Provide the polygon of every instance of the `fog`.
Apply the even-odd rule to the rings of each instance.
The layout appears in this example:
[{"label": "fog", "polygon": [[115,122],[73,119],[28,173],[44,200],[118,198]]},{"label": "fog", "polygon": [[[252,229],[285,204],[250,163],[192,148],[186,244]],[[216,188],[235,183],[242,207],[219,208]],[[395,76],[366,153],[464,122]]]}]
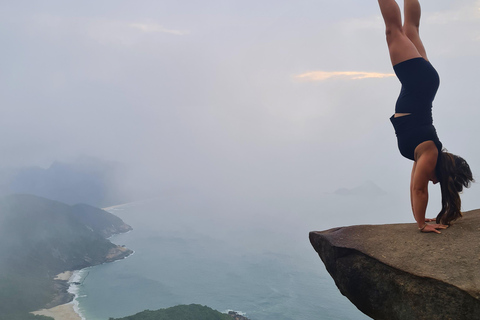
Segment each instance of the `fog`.
[{"label": "fog", "polygon": [[[316,199],[341,187],[354,188],[371,180],[402,206],[395,206],[396,213],[405,212],[401,217],[394,215],[380,222],[412,221],[408,196],[409,176],[412,163],[399,155],[393,129],[389,121],[401,85],[392,73],[384,37],[383,25],[376,2],[342,1],[101,1],[72,2],[48,1],[33,2],[0,2],[1,71],[0,166],[6,168],[38,166],[47,169],[54,161],[71,162],[83,156],[118,162],[125,166],[124,179],[120,183],[136,197],[161,195],[169,190],[197,190],[231,204],[262,203],[273,217],[280,203],[283,211],[310,213],[313,229],[317,229],[315,211],[322,217],[322,208],[316,208]],[[480,81],[477,74],[480,51],[480,5],[478,1],[430,1],[423,1],[422,35],[430,59],[440,74],[442,84],[434,104],[434,117],[439,137],[447,149],[466,158],[475,174],[480,166],[477,90]],[[342,211],[338,223],[362,222],[352,217],[368,209],[368,202]],[[464,210],[480,208],[475,184],[464,196]],[[339,72],[360,72],[385,75],[359,79],[335,74]],[[303,73],[329,72],[332,77],[322,80],[299,78]],[[431,216],[439,210],[439,192],[436,186],[431,193]]]}]

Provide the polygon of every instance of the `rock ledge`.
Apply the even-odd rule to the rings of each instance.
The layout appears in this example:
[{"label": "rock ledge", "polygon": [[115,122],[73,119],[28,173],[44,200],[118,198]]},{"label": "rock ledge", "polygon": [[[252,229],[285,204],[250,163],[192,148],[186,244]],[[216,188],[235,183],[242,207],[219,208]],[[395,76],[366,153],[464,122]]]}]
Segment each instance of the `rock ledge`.
[{"label": "rock ledge", "polygon": [[442,234],[419,233],[415,224],[365,225],[337,228],[324,231],[310,233],[310,242],[321,258],[340,291],[344,295],[362,312],[375,319],[409,319],[480,319],[480,210],[466,212],[463,218],[446,230],[442,230]]}]

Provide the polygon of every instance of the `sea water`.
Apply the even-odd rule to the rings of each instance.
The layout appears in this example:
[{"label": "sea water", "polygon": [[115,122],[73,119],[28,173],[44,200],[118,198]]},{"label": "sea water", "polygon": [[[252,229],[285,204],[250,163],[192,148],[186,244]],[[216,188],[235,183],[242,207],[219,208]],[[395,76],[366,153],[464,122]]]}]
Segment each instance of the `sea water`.
[{"label": "sea water", "polygon": [[331,194],[318,197],[314,200],[304,199],[249,199],[227,198],[217,199],[204,194],[188,192],[173,192],[163,197],[122,206],[109,210],[134,228],[132,232],[111,237],[111,242],[131,248],[135,253],[126,259],[85,269],[78,274],[81,284],[76,287],[76,307],[84,319],[91,320],[106,320],[110,317],[124,317],[147,309],[154,310],[182,304],[197,304],[206,305],[222,312],[233,310],[243,312],[250,320],[357,319],[370,319],[363,314],[340,293],[308,239],[308,232],[353,224],[397,222],[395,209],[408,212],[408,207],[396,206],[388,196],[370,198],[341,196]]}]

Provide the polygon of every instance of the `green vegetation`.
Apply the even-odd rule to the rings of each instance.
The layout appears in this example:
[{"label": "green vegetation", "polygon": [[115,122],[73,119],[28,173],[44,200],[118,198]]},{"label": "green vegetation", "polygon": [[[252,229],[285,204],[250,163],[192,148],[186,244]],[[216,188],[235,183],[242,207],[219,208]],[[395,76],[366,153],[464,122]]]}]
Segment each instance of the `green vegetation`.
[{"label": "green vegetation", "polygon": [[73,206],[72,205],[71,210],[72,214],[81,222],[92,229],[94,231],[100,234],[104,237],[107,238],[113,235],[113,234],[125,232],[132,230],[130,226],[125,224],[121,219],[114,215],[101,209],[84,204],[77,204]]},{"label": "green vegetation", "polygon": [[[107,254],[116,246],[106,239],[102,230],[98,225],[104,224],[103,220],[113,220],[107,215],[99,215],[101,222],[97,224],[91,211],[98,212],[99,209],[86,206],[71,206],[58,202],[30,195],[10,195],[0,199],[0,319],[39,319],[25,313],[43,308],[57,297],[58,304],[68,302],[69,294],[59,295],[65,288],[65,282],[53,280],[56,275],[67,270],[75,270],[105,262]],[[83,213],[88,215],[90,225],[84,224],[78,216]],[[14,313],[17,318],[13,318]]]},{"label": "green vegetation", "polygon": [[[0,278],[0,319],[13,319],[13,316],[5,317],[4,314],[14,314],[23,311],[34,311],[42,308],[54,298],[55,293],[50,279],[45,277],[41,277],[35,274],[30,275],[26,274],[22,275],[16,273],[10,270],[2,274]],[[18,320],[23,318],[17,316]]]},{"label": "green vegetation", "polygon": [[134,315],[115,319],[110,317],[109,320],[232,320],[232,318],[226,314],[221,313],[206,306],[202,306],[197,304],[191,304],[189,305],[180,305],[164,309],[154,311],[148,310],[138,313]]}]

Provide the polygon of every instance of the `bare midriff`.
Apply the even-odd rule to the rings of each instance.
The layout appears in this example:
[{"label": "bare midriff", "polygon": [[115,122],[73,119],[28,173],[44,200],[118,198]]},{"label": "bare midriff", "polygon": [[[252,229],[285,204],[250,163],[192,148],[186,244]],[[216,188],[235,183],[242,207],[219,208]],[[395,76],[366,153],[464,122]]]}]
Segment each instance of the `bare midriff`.
[{"label": "bare midriff", "polygon": [[410,113],[395,113],[394,116],[395,118],[405,116],[412,114]]}]

